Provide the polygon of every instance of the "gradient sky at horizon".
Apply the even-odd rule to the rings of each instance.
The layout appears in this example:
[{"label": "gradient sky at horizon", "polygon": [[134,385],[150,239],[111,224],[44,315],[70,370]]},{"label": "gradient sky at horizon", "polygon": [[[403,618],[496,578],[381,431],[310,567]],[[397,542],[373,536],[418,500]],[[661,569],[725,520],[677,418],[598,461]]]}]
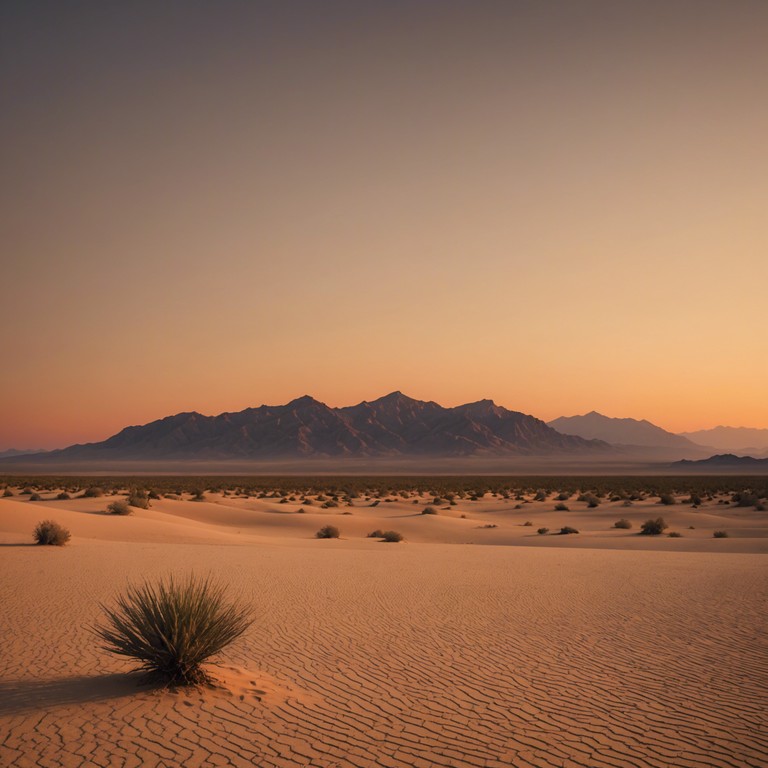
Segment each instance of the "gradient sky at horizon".
[{"label": "gradient sky at horizon", "polygon": [[759,1],[403,2],[46,2],[9,0],[0,5],[0,245],[2,249],[0,448],[54,447],[104,438],[124,427],[190,409],[208,414],[288,401],[307,392],[334,407],[373,399],[393,390],[448,406],[483,398],[545,419],[597,410],[610,416],[645,418],[675,432],[726,424],[768,428],[768,226],[768,3]]}]

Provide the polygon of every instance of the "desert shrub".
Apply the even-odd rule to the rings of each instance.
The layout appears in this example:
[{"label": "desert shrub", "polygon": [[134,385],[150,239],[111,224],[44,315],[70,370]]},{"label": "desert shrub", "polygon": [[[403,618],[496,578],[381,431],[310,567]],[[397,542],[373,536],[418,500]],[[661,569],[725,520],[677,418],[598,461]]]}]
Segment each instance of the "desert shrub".
[{"label": "desert shrub", "polygon": [[381,537],[386,542],[393,543],[397,543],[401,542],[404,538],[402,534],[396,531],[384,531]]},{"label": "desert shrub", "polygon": [[317,539],[323,539],[340,538],[340,532],[338,528],[334,526],[330,525],[324,526],[315,533]]},{"label": "desert shrub", "polygon": [[534,524],[530,521],[525,521],[523,524],[524,527],[530,527]]},{"label": "desert shrub", "polygon": [[536,532],[540,535],[544,535],[548,533],[549,532],[549,528],[545,527],[540,527]]},{"label": "desert shrub", "polygon": [[30,495],[29,500],[30,501],[41,501],[42,497],[39,493],[35,492]]},{"label": "desert shrub", "polygon": [[368,539],[369,538],[383,538],[384,534],[384,532],[379,529],[377,529],[367,534]]},{"label": "desert shrub", "polygon": [[328,500],[322,504],[322,508],[332,508],[337,507],[339,506],[337,501],[332,500]]},{"label": "desert shrub", "polygon": [[13,497],[14,495],[11,489],[6,487],[3,493],[3,497]]},{"label": "desert shrub", "polygon": [[195,489],[192,493],[192,499],[190,500],[197,502],[201,502],[205,500],[205,494],[203,489]]},{"label": "desert shrub", "polygon": [[557,504],[556,502],[554,509],[557,511],[569,511],[569,508],[565,503],[559,502]]},{"label": "desert shrub", "polygon": [[133,507],[144,509],[149,509],[150,504],[147,492],[143,490],[133,489],[129,494],[127,500],[127,504]]},{"label": "desert shrub", "polygon": [[42,545],[49,545],[62,546],[68,542],[71,537],[70,531],[54,521],[47,520],[39,523],[34,530],[33,536],[37,544]]},{"label": "desert shrub", "polygon": [[20,495],[31,495],[33,492],[32,488],[28,487],[25,487],[21,492],[20,490]]},{"label": "desert shrub", "polygon": [[181,496],[173,493],[165,493],[165,498],[169,500],[174,500],[176,501],[181,500]]},{"label": "desert shrub", "polygon": [[485,524],[481,526],[478,526],[483,529],[494,529],[498,527],[498,525],[496,524]]},{"label": "desert shrub", "polygon": [[675,505],[676,503],[675,499],[673,495],[668,493],[665,493],[660,495],[659,499],[659,503],[663,505]]},{"label": "desert shrub", "polygon": [[566,501],[573,495],[567,492],[562,492],[558,494],[557,499],[559,501]]},{"label": "desert shrub", "polygon": [[104,491],[101,487],[95,486],[89,486],[83,492],[82,496],[86,498],[96,498],[100,497],[104,495]]},{"label": "desert shrub", "polygon": [[156,490],[152,489],[151,488],[148,492],[148,498],[151,500],[160,500],[161,496],[160,495]]},{"label": "desert shrub", "polygon": [[671,531],[673,532],[667,533],[668,537],[673,538],[677,538],[682,537],[682,533],[675,531]]},{"label": "desert shrub", "polygon": [[71,497],[69,493],[62,491],[57,495],[56,499],[59,500],[67,500],[71,499]]},{"label": "desert shrub", "polygon": [[698,495],[692,493],[690,497],[684,502],[696,506],[700,506],[702,503],[702,498]]},{"label": "desert shrub", "polygon": [[614,523],[614,528],[619,529],[632,529],[632,524],[629,520],[625,519],[621,519]]},{"label": "desert shrub", "polygon": [[560,529],[559,535],[563,535],[574,534],[578,534],[579,532],[578,530],[572,527],[568,526],[565,526]]},{"label": "desert shrub", "polygon": [[107,507],[107,511],[109,514],[122,516],[131,514],[131,506],[128,501],[122,500],[117,500],[110,503]]},{"label": "desert shrub", "polygon": [[171,577],[154,585],[146,582],[138,586],[129,585],[123,595],[118,596],[115,608],[104,607],[107,620],[91,629],[102,641],[104,650],[135,660],[150,680],[172,685],[200,684],[211,679],[201,666],[241,635],[253,621],[252,610],[244,604],[226,601],[224,587],[209,580],[190,576],[181,582]]},{"label": "desert shrub", "polygon": [[542,489],[537,491],[534,498],[535,501],[543,501],[547,499],[548,493],[544,490]]},{"label": "desert shrub", "polygon": [[439,513],[438,512],[435,508],[431,506],[427,506],[422,510],[421,514],[424,515],[436,515]]},{"label": "desert shrub", "polygon": [[633,506],[633,502],[630,500],[624,500],[622,506],[625,507],[629,507]]},{"label": "desert shrub", "polygon": [[768,508],[765,503],[761,502],[759,502],[755,505],[754,509],[757,511],[766,511]]},{"label": "desert shrub", "polygon": [[654,519],[649,519],[642,524],[640,533],[643,535],[659,535],[665,531],[668,527],[668,526],[662,517]]},{"label": "desert shrub", "polygon": [[728,537],[728,533],[726,531],[722,530],[718,530],[713,532],[713,537],[716,538],[726,538]]}]

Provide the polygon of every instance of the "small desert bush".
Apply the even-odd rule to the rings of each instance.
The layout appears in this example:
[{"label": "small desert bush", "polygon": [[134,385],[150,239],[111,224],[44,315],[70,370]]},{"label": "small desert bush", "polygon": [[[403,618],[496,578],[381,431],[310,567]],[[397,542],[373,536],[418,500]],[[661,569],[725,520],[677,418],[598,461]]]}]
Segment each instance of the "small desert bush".
[{"label": "small desert bush", "polygon": [[401,542],[404,538],[402,534],[396,531],[384,531],[381,537],[385,542],[393,543],[397,543]]},{"label": "small desert bush", "polygon": [[131,506],[128,501],[122,500],[118,500],[110,503],[107,507],[107,511],[109,514],[122,516],[131,514]]},{"label": "small desert bush", "polygon": [[545,535],[549,532],[549,528],[545,527],[539,527],[541,528],[537,529],[537,533],[540,535]]},{"label": "small desert bush", "polygon": [[144,509],[148,509],[150,505],[148,494],[145,490],[133,489],[129,494],[127,500],[127,504],[133,507]]},{"label": "small desert bush", "polygon": [[47,520],[39,523],[36,527],[33,534],[36,543],[40,545],[49,545],[62,546],[68,542],[71,537],[70,531],[54,521]]},{"label": "small desert bush", "polygon": [[659,498],[659,502],[663,505],[675,505],[676,503],[674,496],[668,493],[663,493]]},{"label": "small desert bush", "polygon": [[728,537],[728,533],[726,531],[722,530],[718,530],[713,532],[713,537],[716,538],[726,538]]},{"label": "small desert bush", "polygon": [[625,519],[621,519],[614,523],[614,528],[619,529],[632,529],[632,524],[629,520]]},{"label": "small desert bush", "polygon": [[530,527],[534,524],[530,521],[525,521],[523,524],[524,527]]},{"label": "small desert bush", "polygon": [[640,533],[643,535],[661,535],[668,527],[668,526],[662,517],[654,519],[649,519],[642,524]]},{"label": "small desert bush", "polygon": [[137,661],[149,680],[172,685],[192,685],[207,682],[209,678],[202,665],[241,635],[253,621],[252,610],[243,603],[226,601],[224,587],[210,580],[190,576],[180,582],[171,577],[156,584],[146,582],[137,586],[129,585],[123,595],[118,596],[115,607],[104,607],[106,620],[91,629],[103,642],[103,649]]},{"label": "small desert bush", "polygon": [[572,527],[568,526],[565,526],[560,529],[559,535],[563,535],[574,534],[578,534],[579,532],[578,530]]},{"label": "small desert bush", "polygon": [[557,504],[556,502],[554,509],[557,511],[569,511],[569,508],[565,503],[559,502]]},{"label": "small desert bush", "polygon": [[199,502],[205,501],[206,497],[203,489],[195,489],[192,493],[192,501]]},{"label": "small desert bush", "polygon": [[384,534],[384,532],[379,529],[377,529],[367,534],[368,539],[369,538],[383,538]]},{"label": "small desert bush", "polygon": [[497,524],[488,523],[490,524],[485,524],[479,527],[483,529],[493,529],[498,528]]},{"label": "small desert bush", "polygon": [[678,538],[682,536],[681,532],[673,531],[669,533],[668,532],[668,537],[673,538]]},{"label": "small desert bush", "polygon": [[422,510],[421,514],[424,515],[436,515],[439,513],[438,512],[435,508],[431,506],[427,506]]},{"label": "small desert bush", "polygon": [[334,526],[330,525],[326,525],[316,532],[316,538],[323,539],[340,538],[340,532],[338,528]]},{"label": "small desert bush", "polygon": [[89,486],[83,492],[82,496],[86,498],[95,498],[103,496],[104,492],[102,488],[97,486]]},{"label": "small desert bush", "polygon": [[59,500],[69,500],[71,497],[69,493],[62,491],[57,495],[56,499]]},{"label": "small desert bush", "polygon": [[33,501],[33,502],[42,500],[42,496],[39,493],[35,492],[30,495],[29,500],[29,501]]},{"label": "small desert bush", "polygon": [[20,491],[20,495],[31,495],[33,492],[32,488],[28,487],[25,487],[24,489]]},{"label": "small desert bush", "polygon": [[14,495],[11,489],[6,487],[3,493],[3,497],[13,497]]},{"label": "small desert bush", "polygon": [[333,500],[328,500],[322,504],[322,508],[334,508],[339,506],[338,502]]}]

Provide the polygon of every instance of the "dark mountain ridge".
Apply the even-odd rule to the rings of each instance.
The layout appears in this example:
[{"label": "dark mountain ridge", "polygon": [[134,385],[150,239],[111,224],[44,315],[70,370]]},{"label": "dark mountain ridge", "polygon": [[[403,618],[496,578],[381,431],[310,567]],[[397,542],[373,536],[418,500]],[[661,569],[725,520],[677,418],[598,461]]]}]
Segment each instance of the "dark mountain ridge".
[{"label": "dark mountain ridge", "polygon": [[300,397],[285,405],[248,408],[242,411],[209,416],[194,412],[179,413],[144,425],[127,427],[102,442],[76,445],[25,459],[48,461],[167,459],[189,460],[363,457],[456,457],[480,455],[610,454],[612,447],[602,441],[561,434],[535,417],[501,407],[487,399],[446,409],[436,403],[414,400],[397,391],[376,400],[342,408],[332,408],[309,396]]}]

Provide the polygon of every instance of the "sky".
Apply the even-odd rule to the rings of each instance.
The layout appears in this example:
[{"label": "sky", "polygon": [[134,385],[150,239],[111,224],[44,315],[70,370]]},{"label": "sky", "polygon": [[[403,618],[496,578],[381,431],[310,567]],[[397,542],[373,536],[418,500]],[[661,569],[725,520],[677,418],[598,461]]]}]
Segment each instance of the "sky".
[{"label": "sky", "polygon": [[566,1],[427,0],[147,2],[5,0],[0,6],[0,431],[0,448],[54,447],[103,439],[122,428],[190,409],[211,415],[311,395],[335,407],[373,399],[394,390],[449,406],[485,398],[546,420],[596,410],[609,416],[645,418],[673,432],[726,425],[768,428],[768,97],[768,4],[764,0]]}]

